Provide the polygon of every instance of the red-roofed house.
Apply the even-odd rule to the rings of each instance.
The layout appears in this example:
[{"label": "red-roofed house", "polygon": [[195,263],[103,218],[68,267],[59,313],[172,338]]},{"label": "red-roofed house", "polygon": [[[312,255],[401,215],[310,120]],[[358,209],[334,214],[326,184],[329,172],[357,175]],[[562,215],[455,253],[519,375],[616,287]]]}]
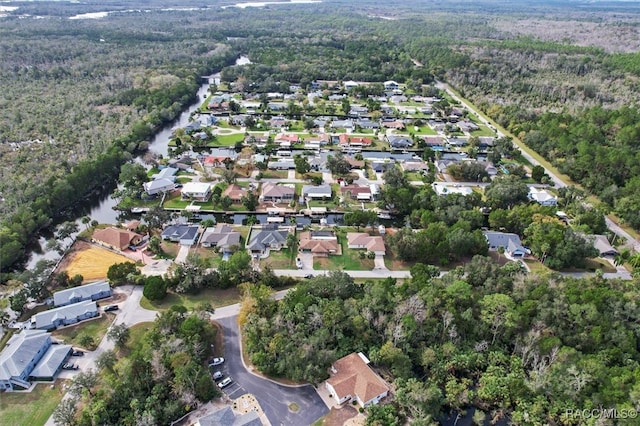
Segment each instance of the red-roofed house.
[{"label": "red-roofed house", "polygon": [[299,142],[300,138],[298,134],[294,134],[282,133],[277,135],[274,139],[274,143],[279,145],[282,147],[288,147]]},{"label": "red-roofed house", "polygon": [[366,233],[347,233],[348,249],[365,249],[369,251],[373,252],[377,255],[384,255],[386,250],[383,238],[380,236],[371,236]]},{"label": "red-roofed house", "polygon": [[341,192],[343,196],[347,195],[352,199],[362,201],[370,201],[372,198],[371,188],[368,186],[351,185],[347,185],[340,188]]},{"label": "red-roofed house", "polygon": [[231,184],[223,191],[221,195],[222,197],[227,196],[230,198],[233,203],[238,204],[242,203],[242,198],[247,193],[245,189],[236,184]]},{"label": "red-roofed house", "polygon": [[124,250],[131,245],[136,245],[140,243],[143,237],[139,234],[128,230],[111,227],[108,228],[96,230],[93,235],[92,240],[96,243],[115,250]]},{"label": "red-roofed house", "polygon": [[353,353],[334,362],[331,368],[331,376],[325,383],[326,388],[331,394],[335,396],[339,404],[349,401],[356,401],[362,408],[373,404],[377,404],[380,400],[387,396],[390,388],[388,384],[369,367],[370,361],[361,353]]}]

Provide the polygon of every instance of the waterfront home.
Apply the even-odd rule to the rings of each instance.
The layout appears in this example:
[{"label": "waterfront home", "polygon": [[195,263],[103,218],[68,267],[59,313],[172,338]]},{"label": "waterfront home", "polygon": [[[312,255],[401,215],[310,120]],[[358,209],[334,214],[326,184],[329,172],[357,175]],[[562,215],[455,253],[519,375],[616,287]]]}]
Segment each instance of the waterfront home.
[{"label": "waterfront home", "polygon": [[199,226],[197,225],[177,224],[167,226],[162,232],[160,237],[164,240],[169,240],[173,242],[177,242],[183,246],[190,246],[194,245],[197,240],[199,232]]},{"label": "waterfront home", "polygon": [[128,247],[137,245],[143,240],[143,236],[137,233],[124,229],[112,227],[101,229],[97,229],[93,234],[92,241],[98,244],[114,250],[118,250],[122,251],[128,248]]},{"label": "waterfront home", "polygon": [[184,186],[181,191],[181,198],[184,200],[191,200],[203,202],[206,202],[209,198],[211,194],[211,185],[206,182],[186,182]]}]

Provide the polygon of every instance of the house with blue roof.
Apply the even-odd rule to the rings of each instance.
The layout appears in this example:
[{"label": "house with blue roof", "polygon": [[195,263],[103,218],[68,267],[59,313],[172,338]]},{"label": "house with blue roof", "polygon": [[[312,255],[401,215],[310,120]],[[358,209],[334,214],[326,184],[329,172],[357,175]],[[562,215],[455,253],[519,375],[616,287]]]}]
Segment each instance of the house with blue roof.
[{"label": "house with blue roof", "polygon": [[84,285],[63,290],[54,293],[53,296],[54,306],[59,307],[87,300],[91,300],[96,301],[105,298],[110,297],[112,293],[109,283],[106,280]]}]

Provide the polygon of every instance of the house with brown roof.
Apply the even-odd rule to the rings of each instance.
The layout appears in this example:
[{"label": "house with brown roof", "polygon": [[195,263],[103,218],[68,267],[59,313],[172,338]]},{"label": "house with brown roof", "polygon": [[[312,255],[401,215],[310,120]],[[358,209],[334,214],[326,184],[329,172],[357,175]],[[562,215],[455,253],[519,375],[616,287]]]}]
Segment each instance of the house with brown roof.
[{"label": "house with brown roof", "polygon": [[112,227],[103,229],[99,229],[94,232],[92,239],[93,242],[115,250],[124,250],[130,246],[139,244],[142,240],[144,236],[128,230]]},{"label": "house with brown roof", "polygon": [[262,192],[260,198],[261,201],[266,202],[283,203],[287,203],[294,199],[295,192],[295,188],[291,186],[285,185],[280,185],[273,183],[269,182],[262,185]]},{"label": "house with brown roof", "polygon": [[325,385],[328,391],[335,397],[339,404],[351,401],[355,401],[363,408],[376,403],[388,395],[390,388],[386,382],[369,367],[370,361],[361,353],[353,353],[334,362],[331,368],[331,377],[325,381]]},{"label": "house with brown roof", "polygon": [[372,194],[370,186],[362,186],[353,184],[351,185],[341,186],[340,190],[343,196],[347,196],[354,200],[363,201],[372,201]]},{"label": "house with brown roof", "polygon": [[368,251],[374,252],[377,255],[384,255],[386,250],[383,238],[380,236],[371,236],[366,233],[347,233],[347,240],[349,249],[365,249]]},{"label": "house with brown roof", "polygon": [[222,192],[221,196],[223,197],[228,196],[234,204],[241,204],[242,200],[246,193],[246,190],[240,186],[236,184],[231,184]]},{"label": "house with brown roof", "polygon": [[301,252],[311,253],[315,256],[323,257],[327,257],[330,255],[342,255],[341,247],[335,234],[333,231],[321,230],[300,233],[299,238],[298,250]]}]

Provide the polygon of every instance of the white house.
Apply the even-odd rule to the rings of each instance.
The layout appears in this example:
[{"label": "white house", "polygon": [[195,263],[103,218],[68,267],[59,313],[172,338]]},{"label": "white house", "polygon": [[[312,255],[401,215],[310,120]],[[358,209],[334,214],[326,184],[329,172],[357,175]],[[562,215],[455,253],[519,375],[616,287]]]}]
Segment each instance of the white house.
[{"label": "white house", "polygon": [[534,201],[544,206],[557,206],[557,197],[556,197],[544,189],[540,189],[535,187],[529,187],[529,192],[528,196],[530,200]]},{"label": "white house", "polygon": [[206,202],[209,198],[211,194],[211,184],[204,182],[187,182],[182,189],[181,194],[182,199],[189,199],[197,201]]},{"label": "white house", "polygon": [[452,194],[459,194],[467,196],[473,193],[473,189],[467,186],[463,186],[449,185],[441,183],[433,183],[432,187],[438,196],[442,196]]},{"label": "white house", "polygon": [[155,195],[159,193],[171,191],[175,189],[175,181],[165,178],[157,179],[152,181],[143,183],[144,190],[150,195]]},{"label": "white house", "polygon": [[369,367],[370,361],[361,353],[353,353],[334,362],[331,368],[331,377],[325,381],[325,386],[331,395],[335,397],[339,404],[351,401],[355,401],[363,408],[373,404],[377,404],[380,400],[387,396],[389,391],[389,385]]},{"label": "white house", "polygon": [[321,185],[317,186],[309,185],[304,185],[302,189],[302,196],[306,198],[313,199],[330,199],[332,196],[332,190],[330,185]]}]

